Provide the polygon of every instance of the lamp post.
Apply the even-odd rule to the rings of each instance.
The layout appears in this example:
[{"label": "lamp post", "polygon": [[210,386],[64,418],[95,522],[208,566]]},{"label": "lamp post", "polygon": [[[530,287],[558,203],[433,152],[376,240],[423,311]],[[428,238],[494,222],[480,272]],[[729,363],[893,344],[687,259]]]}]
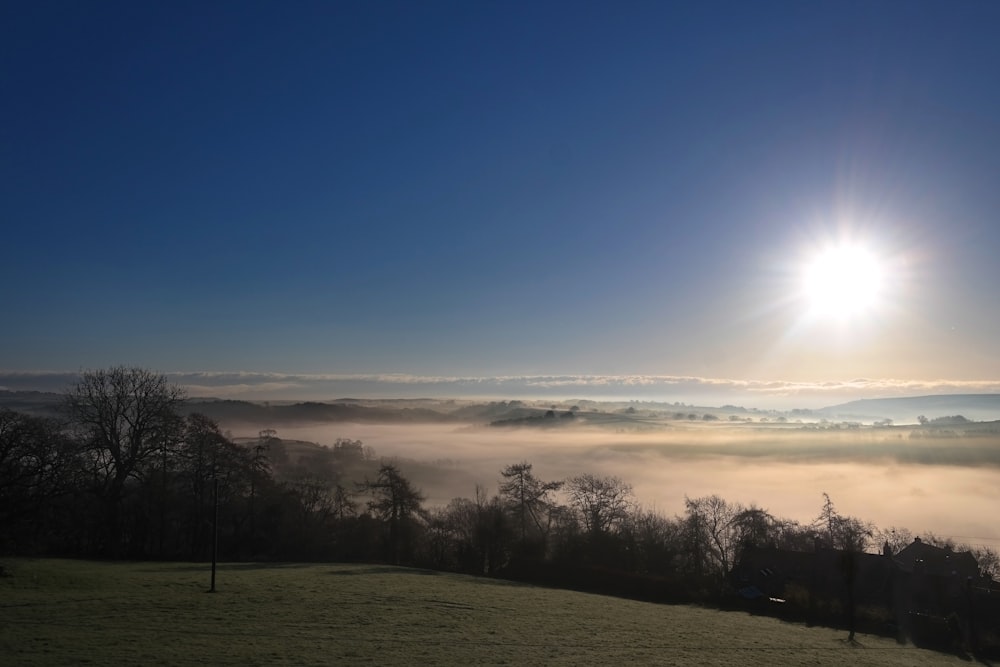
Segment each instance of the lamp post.
[{"label": "lamp post", "polygon": [[218,486],[217,470],[213,469],[213,511],[211,561],[211,580],[209,592],[213,593],[216,592],[216,575],[217,563],[218,541],[218,513],[219,509]]}]

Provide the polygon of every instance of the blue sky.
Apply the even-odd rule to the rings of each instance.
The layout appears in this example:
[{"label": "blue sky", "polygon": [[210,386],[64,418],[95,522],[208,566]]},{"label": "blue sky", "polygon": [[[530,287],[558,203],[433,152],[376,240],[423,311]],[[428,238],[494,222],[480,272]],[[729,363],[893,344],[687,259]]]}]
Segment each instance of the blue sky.
[{"label": "blue sky", "polygon": [[[689,386],[830,386],[852,397],[933,389],[995,391],[1000,386],[999,189],[1000,41],[994,38],[1000,7],[992,2],[669,3],[351,2],[32,2],[6,2],[0,10],[0,212],[3,222],[1,386],[22,387],[34,371],[61,373],[122,363],[235,380],[217,384],[245,394],[251,384],[283,396],[323,395],[366,385],[325,385],[331,378],[366,378],[386,394],[463,390],[437,379],[571,377],[581,386],[642,376],[670,386],[667,399]],[[814,318],[802,286],[802,268],[827,247],[850,242],[870,251],[883,271],[877,298],[863,311]],[[483,379],[499,395],[524,389]]]}]

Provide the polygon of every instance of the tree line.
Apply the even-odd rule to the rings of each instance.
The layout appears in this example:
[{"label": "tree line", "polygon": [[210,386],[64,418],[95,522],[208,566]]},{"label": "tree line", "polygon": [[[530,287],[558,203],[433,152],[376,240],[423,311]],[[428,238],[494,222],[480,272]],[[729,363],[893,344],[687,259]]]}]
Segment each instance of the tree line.
[{"label": "tree line", "polygon": [[[859,518],[841,515],[826,494],[816,520],[805,524],[714,495],[686,499],[683,515],[667,516],[643,507],[627,482],[617,477],[585,474],[560,480],[541,479],[528,461],[514,462],[499,471],[495,493],[478,486],[471,498],[456,498],[443,507],[427,508],[424,494],[405,476],[403,462],[380,458],[360,441],[341,439],[330,446],[292,455],[274,430],[263,430],[254,442],[238,444],[203,414],[182,415],[183,393],[163,376],[141,368],[118,367],[84,373],[66,395],[60,419],[0,410],[0,551],[9,554],[41,554],[89,557],[207,560],[215,537],[223,560],[377,561],[480,574],[501,574],[556,583],[569,572],[612,572],[649,581],[671,582],[698,597],[721,591],[743,548],[752,545],[807,551],[821,545],[848,551],[899,550],[913,539],[904,528],[881,529]],[[1000,560],[992,549],[972,549],[987,574],[1000,575]]]}]

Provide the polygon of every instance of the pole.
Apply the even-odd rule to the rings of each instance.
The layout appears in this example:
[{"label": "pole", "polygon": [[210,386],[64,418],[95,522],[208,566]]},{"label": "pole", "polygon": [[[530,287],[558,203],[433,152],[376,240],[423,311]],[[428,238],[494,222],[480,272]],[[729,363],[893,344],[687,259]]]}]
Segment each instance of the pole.
[{"label": "pole", "polygon": [[216,592],[216,575],[217,563],[218,541],[218,512],[219,508],[218,491],[218,478],[213,476],[213,502],[214,506],[213,513],[213,533],[211,555],[212,560],[211,565],[211,581],[210,592]]}]

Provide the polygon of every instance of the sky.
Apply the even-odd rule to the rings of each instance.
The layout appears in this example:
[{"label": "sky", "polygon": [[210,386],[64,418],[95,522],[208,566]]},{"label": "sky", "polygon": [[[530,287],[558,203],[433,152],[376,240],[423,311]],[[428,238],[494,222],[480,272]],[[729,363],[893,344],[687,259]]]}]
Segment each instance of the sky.
[{"label": "sky", "polygon": [[[819,405],[868,396],[1000,391],[999,198],[1000,6],[993,2],[213,2],[12,2],[0,5],[0,215],[2,222],[0,388],[45,388],[75,372],[121,364],[144,366],[181,379],[194,395],[332,399],[342,395],[585,395]],[[827,278],[815,277],[829,257],[842,258]]]}]

